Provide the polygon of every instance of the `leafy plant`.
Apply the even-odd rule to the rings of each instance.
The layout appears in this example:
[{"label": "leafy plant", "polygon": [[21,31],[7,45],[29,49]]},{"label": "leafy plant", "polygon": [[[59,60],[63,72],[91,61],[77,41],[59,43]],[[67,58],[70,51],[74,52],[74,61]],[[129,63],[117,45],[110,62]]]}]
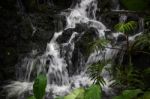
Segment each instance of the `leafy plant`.
[{"label": "leafy plant", "polygon": [[130,22],[122,22],[115,25],[114,28],[116,31],[123,32],[126,36],[126,45],[127,49],[128,61],[129,59],[128,64],[131,65],[131,53],[129,41],[129,33],[127,33],[135,29],[136,29],[137,25],[137,22],[133,21],[128,21]]},{"label": "leafy plant", "polygon": [[134,90],[124,90],[121,95],[117,96],[116,96],[112,99],[137,99],[138,94],[142,93],[142,90],[140,89],[136,89]]},{"label": "leafy plant", "polygon": [[33,96],[31,96],[26,99],[37,99]]},{"label": "leafy plant", "polygon": [[137,22],[133,21],[128,21],[130,22],[125,23],[127,22],[122,22],[115,25],[114,28],[116,31],[122,32],[126,34],[127,34],[127,32],[131,31],[135,29],[136,29],[137,25]]},{"label": "leafy plant", "polygon": [[150,50],[150,33],[146,33],[148,34],[144,34],[136,38],[136,39],[132,47],[132,49],[136,49],[143,50],[146,48],[148,50]]},{"label": "leafy plant", "polygon": [[102,71],[105,65],[105,62],[98,61],[100,62],[96,63],[95,63],[91,65],[88,67],[87,72],[89,75],[92,81],[93,79],[94,83],[95,84],[99,84],[100,86],[105,84],[105,80],[104,80],[102,75],[101,74]]},{"label": "leafy plant", "polygon": [[100,49],[100,51],[104,49],[109,42],[109,41],[104,38],[99,38],[101,39],[98,39],[90,43],[89,42],[90,48],[89,47],[90,51],[91,52],[92,52],[96,50],[97,51],[99,51]]},{"label": "leafy plant", "polygon": [[90,87],[86,89],[80,88],[76,89],[69,94],[69,95],[62,97],[58,97],[55,99],[101,99],[101,92],[102,94],[101,89],[99,85],[91,85]]},{"label": "leafy plant", "polygon": [[28,99],[43,99],[44,95],[45,95],[45,91],[47,83],[47,80],[46,75],[42,74],[39,74],[35,80],[34,82],[33,89],[34,96],[29,97]]},{"label": "leafy plant", "polygon": [[85,91],[84,99],[102,99],[102,91],[99,85],[92,85],[87,89]]},{"label": "leafy plant", "polygon": [[83,99],[83,95],[85,91],[83,88],[79,88],[77,89],[76,89],[68,95],[63,98],[64,99]]},{"label": "leafy plant", "polygon": [[114,75],[115,73],[114,77],[115,81],[112,86],[114,85],[118,85],[123,86],[127,88],[134,88],[138,86],[139,87],[143,87],[144,86],[144,82],[142,80],[142,75],[139,74],[141,73],[137,71],[139,70],[134,69],[133,66],[128,66],[128,68],[126,67],[120,66],[119,66],[115,67]]}]

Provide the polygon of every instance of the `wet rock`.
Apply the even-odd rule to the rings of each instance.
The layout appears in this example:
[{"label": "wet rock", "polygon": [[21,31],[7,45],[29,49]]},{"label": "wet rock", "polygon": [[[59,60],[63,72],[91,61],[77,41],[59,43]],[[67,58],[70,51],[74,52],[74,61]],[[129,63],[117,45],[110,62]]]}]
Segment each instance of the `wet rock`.
[{"label": "wet rock", "polygon": [[97,36],[98,32],[95,28],[91,27],[92,28],[87,29],[80,39],[77,41],[75,46],[77,46],[74,48],[79,48],[79,49],[84,56],[87,56],[89,53],[89,47],[90,47],[89,43],[93,42],[96,38],[99,38]]},{"label": "wet rock", "polygon": [[76,26],[74,30],[76,31],[74,32],[81,33],[87,30],[88,27],[87,24],[83,23],[81,24],[76,24]]},{"label": "wet rock", "polygon": [[71,36],[74,31],[74,29],[73,28],[69,28],[69,29],[63,31],[62,35],[58,37],[56,41],[59,43],[67,43],[67,40],[68,42]]},{"label": "wet rock", "polygon": [[75,48],[73,52],[71,60],[72,62],[73,67],[72,67],[70,71],[72,72],[69,74],[74,74],[78,72],[79,74],[80,72],[84,67],[82,64],[84,64],[87,60],[88,57],[90,53],[89,47],[90,49],[90,44],[88,44],[92,42],[99,37],[97,37],[97,33],[98,31],[94,28],[92,27],[90,28],[85,31],[84,32],[84,33],[80,38],[79,40],[78,38],[75,44]]},{"label": "wet rock", "polygon": [[121,36],[120,34],[117,38],[117,42],[120,43],[124,41],[126,41],[126,36],[121,34]]}]

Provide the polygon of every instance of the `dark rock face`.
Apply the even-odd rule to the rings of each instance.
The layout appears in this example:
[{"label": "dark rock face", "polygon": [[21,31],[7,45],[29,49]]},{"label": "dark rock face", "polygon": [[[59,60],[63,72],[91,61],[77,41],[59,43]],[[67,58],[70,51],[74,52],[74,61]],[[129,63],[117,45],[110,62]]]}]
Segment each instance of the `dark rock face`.
[{"label": "dark rock face", "polygon": [[74,28],[70,28],[66,30],[63,31],[62,35],[57,38],[57,42],[60,44],[63,43],[67,43],[67,42],[70,38],[73,33],[76,32],[80,34],[85,31],[86,31],[87,27],[88,28],[87,24],[76,24],[76,27]]},{"label": "dark rock face", "polygon": [[[55,13],[48,9],[41,9],[44,11],[35,10],[29,7],[27,12],[27,8],[24,3],[30,0],[18,0],[19,1],[21,1],[19,3],[22,3],[25,11],[23,12],[22,7],[21,9],[19,5],[17,2],[17,0],[6,0],[5,1],[1,0],[0,3],[0,86],[4,85],[5,84],[10,80],[15,80],[16,74],[15,75],[16,68],[15,66],[18,62],[20,60],[20,56],[22,58],[30,52],[35,49],[42,53],[44,52],[47,44],[51,39],[55,30],[54,26],[59,23],[55,23],[54,20],[56,19],[54,16]],[[0,99],[5,99],[5,98],[0,95]],[[31,9],[35,11],[30,11],[30,14],[29,11]],[[0,90],[1,92],[1,88]]]},{"label": "dark rock face", "polygon": [[72,2],[75,0],[60,0],[62,1],[58,0],[52,0],[55,6],[57,6],[63,9],[69,8],[72,4]]},{"label": "dark rock face", "polygon": [[[88,57],[90,53],[89,47],[90,49],[90,45],[89,43],[93,42],[97,37],[97,31],[96,29],[91,27],[92,28],[87,28],[86,32],[85,30],[84,33],[80,38],[76,40],[75,47],[75,49],[74,49],[71,61],[72,61],[73,68],[70,68],[73,70],[69,70],[73,72],[70,73],[71,74],[74,72],[73,71],[77,71],[78,68],[80,68],[82,70],[83,67],[82,66],[81,59],[82,61],[82,62],[86,62]],[[80,70],[78,71],[79,73],[80,71]]]},{"label": "dark rock face", "polygon": [[62,35],[57,38],[57,42],[60,43],[67,43],[67,42],[70,38],[72,34],[74,31],[74,29],[70,28],[66,30],[64,31],[63,31]]}]

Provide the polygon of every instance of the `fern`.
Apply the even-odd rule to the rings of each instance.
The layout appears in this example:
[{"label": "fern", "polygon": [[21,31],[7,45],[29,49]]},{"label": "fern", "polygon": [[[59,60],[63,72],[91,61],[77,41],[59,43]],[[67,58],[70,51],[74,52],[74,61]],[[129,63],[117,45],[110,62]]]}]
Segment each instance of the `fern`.
[{"label": "fern", "polygon": [[102,38],[97,40],[96,40],[90,43],[89,42],[90,49],[89,47],[90,52],[92,52],[96,50],[96,51],[100,51],[98,50],[102,51],[106,46],[109,42],[109,41],[104,38]]},{"label": "fern", "polygon": [[115,73],[114,77],[115,81],[112,85],[113,86],[117,85],[124,86],[129,88],[140,87],[142,88],[144,86],[144,82],[142,80],[142,75],[139,74],[141,73],[132,67],[134,66],[128,66],[128,68],[126,67],[124,68],[120,66],[119,66],[115,67],[114,75]]},{"label": "fern", "polygon": [[136,39],[132,47],[132,49],[137,49],[144,50],[146,46],[149,51],[150,49],[150,33],[146,33],[148,34],[145,34],[141,36],[140,36],[137,38]]},{"label": "fern", "polygon": [[103,62],[98,61],[100,62],[96,63],[95,63],[89,66],[87,72],[89,75],[92,81],[93,79],[95,84],[99,84],[101,87],[101,85],[105,85],[105,81],[102,76],[101,73],[105,65],[105,63]]},{"label": "fern", "polygon": [[116,96],[112,99],[137,99],[138,95],[138,94],[142,93],[142,90],[140,89],[137,89],[133,90],[124,90],[121,95],[117,96]]},{"label": "fern", "polygon": [[118,24],[114,26],[114,28],[116,31],[126,33],[135,29],[136,29],[137,25],[137,22],[133,21],[130,21],[126,23],[124,22],[118,23]]}]

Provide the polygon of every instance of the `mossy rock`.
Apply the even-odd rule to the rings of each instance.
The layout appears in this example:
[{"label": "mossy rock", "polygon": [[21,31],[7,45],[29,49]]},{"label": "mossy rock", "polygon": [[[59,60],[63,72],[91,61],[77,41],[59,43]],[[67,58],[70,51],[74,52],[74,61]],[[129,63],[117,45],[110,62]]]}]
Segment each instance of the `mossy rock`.
[{"label": "mossy rock", "polygon": [[148,0],[121,0],[121,2],[125,8],[129,10],[140,11],[146,10],[150,9],[149,4],[150,6],[150,1]]}]

